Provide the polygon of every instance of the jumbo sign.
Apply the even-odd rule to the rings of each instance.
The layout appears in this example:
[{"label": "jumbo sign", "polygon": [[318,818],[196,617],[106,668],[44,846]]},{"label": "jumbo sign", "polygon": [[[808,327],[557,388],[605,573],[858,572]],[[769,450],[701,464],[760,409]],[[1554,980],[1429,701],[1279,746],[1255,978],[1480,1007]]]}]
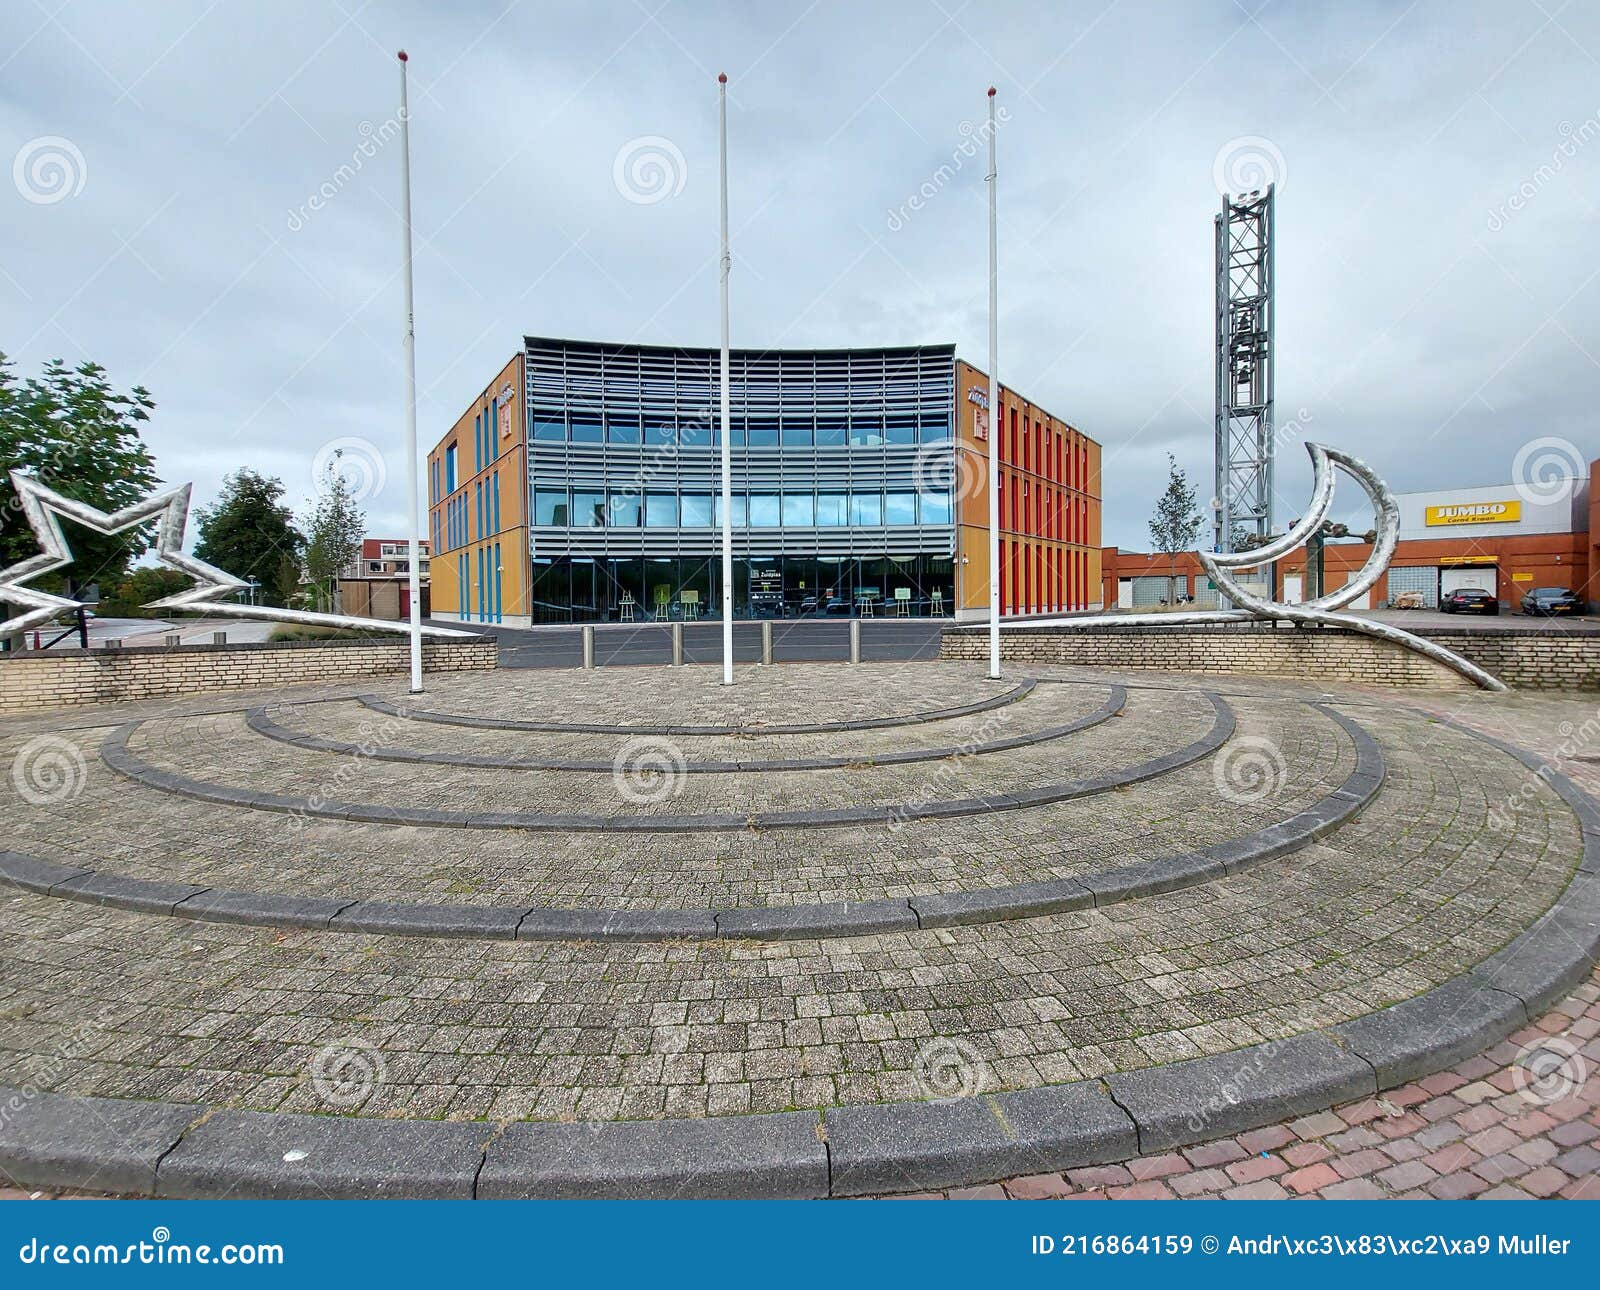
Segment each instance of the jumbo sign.
[{"label": "jumbo sign", "polygon": [[1515,522],[1520,519],[1520,500],[1509,500],[1464,504],[1448,504],[1425,507],[1425,522],[1427,526],[1448,526],[1464,524],[1502,523]]}]

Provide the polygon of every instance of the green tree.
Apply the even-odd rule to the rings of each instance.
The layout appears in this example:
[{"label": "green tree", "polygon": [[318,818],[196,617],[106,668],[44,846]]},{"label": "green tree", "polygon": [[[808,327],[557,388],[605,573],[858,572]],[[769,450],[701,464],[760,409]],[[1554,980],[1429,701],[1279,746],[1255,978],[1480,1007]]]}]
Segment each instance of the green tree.
[{"label": "green tree", "polygon": [[1150,536],[1155,550],[1169,557],[1168,604],[1176,601],[1176,554],[1192,549],[1203,520],[1198,510],[1195,492],[1184,471],[1177,466],[1175,458],[1169,453],[1169,477],[1166,489],[1158,501],[1149,525]]},{"label": "green tree", "polygon": [[[153,614],[143,607],[150,602],[180,593],[192,585],[192,580],[180,571],[156,567],[142,567],[133,570],[126,578],[103,588],[97,612],[104,617],[149,617]],[[162,616],[170,616],[174,611],[154,611]]]},{"label": "green tree", "polygon": [[327,608],[333,605],[337,579],[358,556],[365,528],[365,518],[354,497],[350,482],[336,469],[337,452],[325,469],[307,526],[305,560],[306,574],[320,607]]},{"label": "green tree", "polygon": [[303,570],[299,554],[293,555],[285,552],[280,558],[272,585],[277,602],[284,607],[291,607],[300,596]]},{"label": "green tree", "polygon": [[[147,496],[159,482],[150,452],[139,435],[155,404],[147,390],[137,385],[127,394],[114,390],[102,366],[88,361],[70,369],[60,359],[46,362],[42,376],[19,380],[8,357],[0,352],[0,567],[37,555],[39,548],[8,479],[10,471],[21,466],[57,492],[110,513]],[[62,574],[40,580],[39,585],[53,589],[119,582],[124,578],[132,561],[150,547],[154,536],[152,524],[118,535],[101,535],[67,521],[65,532],[75,560]]]},{"label": "green tree", "polygon": [[196,557],[240,578],[254,579],[276,595],[281,564],[287,558],[297,567],[304,539],[294,526],[292,511],[281,502],[286,492],[281,480],[244,467],[226,477],[215,505],[196,509],[198,537],[194,551]]}]

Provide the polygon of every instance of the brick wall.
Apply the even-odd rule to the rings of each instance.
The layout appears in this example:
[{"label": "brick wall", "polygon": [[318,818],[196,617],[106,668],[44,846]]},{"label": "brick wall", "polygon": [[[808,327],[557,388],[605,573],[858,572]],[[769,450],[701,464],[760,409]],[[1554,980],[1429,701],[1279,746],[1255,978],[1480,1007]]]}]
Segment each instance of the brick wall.
[{"label": "brick wall", "polygon": [[[409,642],[400,637],[393,641],[340,640],[151,648],[96,649],[88,652],[20,652],[0,658],[0,713],[253,687],[289,685],[371,675],[402,674],[409,670]],[[491,669],[498,666],[498,642],[490,635],[467,640],[423,641],[424,668],[431,672]]]},{"label": "brick wall", "polygon": [[[1249,623],[1177,628],[1135,627],[1008,629],[1002,632],[1003,658],[1109,669],[1150,668],[1178,671],[1271,674],[1310,679],[1322,677],[1361,684],[1404,687],[1461,688],[1472,684],[1442,665],[1394,644],[1338,629],[1302,629]],[[1557,629],[1517,632],[1486,625],[1460,628],[1431,628],[1415,633],[1450,648],[1514,688],[1600,689],[1600,629]],[[987,628],[955,628],[943,632],[941,658],[987,659]]]},{"label": "brick wall", "polygon": [[[1121,627],[1078,629],[1003,630],[1002,657],[1013,661],[1064,664],[1103,669],[1159,669],[1182,672],[1267,674],[1385,686],[1433,688],[1470,688],[1471,683],[1440,664],[1392,644],[1356,634],[1332,630],[1275,629],[1269,625],[1239,624],[1189,628]],[[941,658],[985,659],[989,656],[986,630],[947,629],[942,636]]]}]

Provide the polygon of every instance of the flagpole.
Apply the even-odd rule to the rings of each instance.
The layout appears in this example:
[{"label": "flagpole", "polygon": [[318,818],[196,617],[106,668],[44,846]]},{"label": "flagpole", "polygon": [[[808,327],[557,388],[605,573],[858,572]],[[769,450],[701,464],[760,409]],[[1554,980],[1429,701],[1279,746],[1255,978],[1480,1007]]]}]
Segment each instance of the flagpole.
[{"label": "flagpole", "polygon": [[410,693],[422,693],[422,648],[420,592],[419,471],[417,435],[415,355],[408,91],[407,86],[407,53],[402,49],[398,54],[401,75],[400,112],[402,147],[401,153],[405,330],[404,335],[406,421],[406,463],[408,508],[409,572]]},{"label": "flagpole", "polygon": [[721,540],[722,557],[723,685],[733,685],[733,619],[734,603],[731,508],[729,279],[731,267],[728,209],[726,87],[728,77],[719,73],[720,203],[721,405],[721,454],[720,458],[722,511]]},{"label": "flagpole", "polygon": [[998,373],[997,292],[997,192],[995,87],[988,89],[989,165],[987,174],[989,215],[988,323],[989,411],[988,480],[990,599],[989,656],[989,678],[1001,679],[1000,615],[1001,610],[999,446],[1003,425],[1003,410],[1000,403]]}]

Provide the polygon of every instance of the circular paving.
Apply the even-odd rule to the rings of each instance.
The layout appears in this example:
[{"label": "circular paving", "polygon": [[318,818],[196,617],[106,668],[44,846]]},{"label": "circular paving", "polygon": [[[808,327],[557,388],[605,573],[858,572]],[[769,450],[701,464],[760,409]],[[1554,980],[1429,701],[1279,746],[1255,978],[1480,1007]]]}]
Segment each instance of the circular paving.
[{"label": "circular paving", "polygon": [[[42,1088],[32,1116],[0,1127],[0,1166],[58,1186],[92,1157],[120,1190],[183,1194],[848,1194],[946,1185],[1145,1153],[1390,1086],[1510,1031],[1595,954],[1600,814],[1556,769],[1424,711],[1353,692],[1314,703],[1283,684],[1136,681],[1048,670],[995,689],[967,664],[760,668],[743,694],[724,693],[708,668],[497,674],[430,682],[425,718],[399,687],[290,703],[251,699],[201,715],[78,711],[52,731],[36,720],[0,740],[12,772],[0,825],[0,874],[18,889],[0,904],[0,1085]],[[655,761],[626,760],[644,738]]]}]

